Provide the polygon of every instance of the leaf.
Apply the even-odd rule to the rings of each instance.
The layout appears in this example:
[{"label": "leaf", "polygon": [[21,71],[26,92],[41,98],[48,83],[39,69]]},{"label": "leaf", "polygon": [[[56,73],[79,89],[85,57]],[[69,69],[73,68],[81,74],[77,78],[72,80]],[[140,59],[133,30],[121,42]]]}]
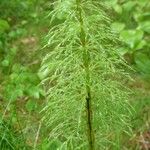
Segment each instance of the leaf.
[{"label": "leaf", "polygon": [[[58,140],[53,140],[51,143],[49,148],[53,150],[57,150],[61,145],[62,143]],[[63,147],[62,150],[64,150]]]},{"label": "leaf", "polygon": [[6,59],[2,61],[2,66],[4,67],[8,67],[10,63],[9,60]]},{"label": "leaf", "polygon": [[131,11],[136,4],[136,1],[128,1],[124,4],[123,5],[123,9],[128,12]]},{"label": "leaf", "polygon": [[150,33],[150,21],[148,19],[147,21],[141,22],[139,24],[139,29],[140,29],[148,33]]},{"label": "leaf", "polygon": [[117,49],[119,50],[118,51],[120,55],[124,56],[124,54],[125,54],[130,51],[129,50],[129,49],[125,47],[121,47]]},{"label": "leaf", "polygon": [[113,4],[113,6],[116,5],[118,0],[106,0],[105,2],[108,6],[108,4],[112,6]]},{"label": "leaf", "polygon": [[[9,88],[5,89],[7,90],[6,96],[8,97],[6,97],[8,101],[9,100],[16,101],[17,99],[18,98],[23,96],[23,90],[15,87],[11,85],[7,87]],[[15,90],[15,88],[16,88],[16,89]]]},{"label": "leaf", "polygon": [[123,11],[121,6],[117,4],[113,6],[114,10],[119,14],[123,13],[121,12]]},{"label": "leaf", "polygon": [[8,22],[6,20],[0,19],[0,33],[2,33],[8,30],[9,30],[10,26]]},{"label": "leaf", "polygon": [[147,44],[145,40],[140,41],[139,44],[135,47],[135,51],[136,50],[142,49],[145,45],[146,47],[146,43]]},{"label": "leaf", "polygon": [[120,22],[114,22],[115,23],[112,23],[111,27],[113,28],[111,29],[117,32],[121,32],[125,27],[125,24]]},{"label": "leaf", "polygon": [[26,90],[29,96],[34,97],[32,98],[38,99],[41,97],[39,96],[45,93],[37,86],[34,86],[32,85],[26,88],[28,89]]},{"label": "leaf", "polygon": [[123,30],[120,35],[120,37],[124,42],[130,46],[130,48],[132,48],[133,49],[138,43],[139,45],[139,42],[143,39],[144,33],[143,31],[139,30]]},{"label": "leaf", "polygon": [[50,67],[44,66],[39,70],[38,75],[38,76],[41,80],[45,78],[49,75],[51,70],[50,71]]},{"label": "leaf", "polygon": [[37,105],[36,101],[32,100],[28,100],[25,106],[28,112],[30,112],[36,109]]},{"label": "leaf", "polygon": [[[60,146],[61,148],[61,143],[62,145],[61,141],[60,141],[56,139],[57,140],[51,140],[49,143],[49,141],[45,139],[42,143],[42,150],[58,150],[59,148]],[[64,150],[63,148],[62,150]]]},{"label": "leaf", "polygon": [[23,95],[23,89],[19,88],[17,90],[16,88],[16,93],[17,97],[22,97]]},{"label": "leaf", "polygon": [[147,55],[142,53],[137,53],[139,54],[135,55],[135,62],[138,70],[143,73],[148,74],[150,74],[150,59]]}]

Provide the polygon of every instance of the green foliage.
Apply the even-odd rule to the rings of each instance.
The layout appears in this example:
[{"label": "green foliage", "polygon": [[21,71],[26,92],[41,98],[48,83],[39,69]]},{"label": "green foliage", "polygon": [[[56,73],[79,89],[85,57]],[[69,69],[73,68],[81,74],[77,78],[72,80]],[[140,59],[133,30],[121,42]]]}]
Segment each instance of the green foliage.
[{"label": "green foliage", "polygon": [[149,121],[150,109],[149,107],[150,105],[149,97],[147,96],[144,97],[144,96],[140,98],[137,98],[136,102],[135,100],[134,103],[135,114],[134,117],[134,122],[133,126],[134,125],[133,127],[134,129],[143,130],[141,127],[143,126],[143,122],[144,122],[146,121],[144,120]]},{"label": "green foliage", "polygon": [[[0,3],[0,16],[2,16],[6,18],[6,17],[10,16],[14,19],[15,19],[14,21],[16,21],[16,19],[17,19],[29,17],[30,14],[28,13],[31,12],[33,10],[34,6],[36,3],[36,1],[34,0],[31,1],[29,0],[24,1],[20,0],[13,0],[9,1],[5,0],[1,0]],[[5,8],[10,8],[8,9]]]},{"label": "green foliage", "polygon": [[[23,59],[18,56],[23,54],[23,50],[20,50],[20,46],[17,45],[14,41],[25,36],[26,36],[27,32],[25,28],[24,28],[27,23],[30,22],[30,19],[33,18],[34,13],[38,13],[34,11],[33,10],[34,6],[38,6],[38,2],[36,1],[28,1],[28,0],[23,2],[19,0],[15,1],[13,0],[9,2],[9,1],[2,0],[0,3],[0,11],[1,17],[4,19],[0,19],[0,80],[3,86],[1,90],[2,92],[1,96],[3,100],[15,102],[18,98],[28,97],[35,100],[40,98],[40,97],[44,95],[43,91],[38,85],[40,81],[37,74],[30,70],[33,70],[33,68],[25,67],[26,64],[21,60]],[[5,8],[9,8],[5,13]],[[27,54],[25,59],[29,57]],[[16,20],[13,19],[15,18]]]},{"label": "green foliage", "polygon": [[[40,107],[39,105],[40,101],[44,95],[44,93],[41,87],[39,87],[40,80],[36,72],[36,68],[38,68],[38,64],[34,65],[35,53],[35,48],[31,47],[33,43],[30,42],[30,37],[34,38],[38,28],[38,26],[35,27],[35,32],[31,26],[38,23],[39,19],[38,13],[41,3],[45,3],[43,1],[39,3],[37,0],[28,0],[24,1],[20,0],[13,0],[9,1],[5,0],[1,0],[0,3],[0,113],[2,121],[1,120],[0,125],[0,149],[5,150],[13,149],[16,150],[20,149],[25,150],[27,146],[32,144],[25,144],[26,138],[28,141],[28,133],[26,133],[26,129],[30,120],[24,118],[31,118],[31,114],[39,111]],[[23,43],[26,39],[29,41],[29,44]],[[8,127],[6,122],[7,122],[11,125],[11,129]],[[33,133],[31,138],[34,139],[34,135],[37,133]],[[37,117],[40,117],[39,113]],[[22,128],[25,130],[22,132]],[[7,120],[5,122],[3,120]],[[33,117],[36,118],[36,116]]]},{"label": "green foliage", "polygon": [[5,85],[4,88],[4,99],[11,100],[16,100],[18,97],[29,96],[36,99],[39,99],[41,94],[43,94],[43,92],[39,87],[38,89],[38,84],[40,81],[35,73],[32,73],[28,68],[21,66],[18,64],[14,64],[14,66],[12,68],[12,72],[8,77],[3,84]]},{"label": "green foliage", "polygon": [[[45,87],[47,90],[47,104],[43,110],[45,123],[46,123],[50,130],[49,140],[58,141],[62,144],[58,145],[57,149],[89,149],[93,150],[95,144],[95,149],[106,149],[109,147],[119,149],[121,132],[126,132],[128,126],[129,108],[127,101],[128,94],[124,85],[121,80],[127,77],[124,71],[125,63],[119,55],[116,49],[117,41],[116,35],[111,31],[110,26],[111,22],[106,13],[108,10],[102,2],[77,0],[65,0],[63,1],[57,1],[53,3],[54,9],[50,14],[52,26],[47,36],[48,40],[47,46],[51,48],[43,60],[40,72],[41,78],[43,78],[43,85],[45,82]],[[57,24],[52,23],[57,19],[62,21]],[[92,142],[93,146],[88,144]]]},{"label": "green foliage", "polygon": [[129,57],[131,64],[134,65],[138,72],[139,72],[143,75],[148,79],[150,79],[149,73],[150,74],[148,61],[150,61],[150,43],[150,37],[150,15],[149,11],[150,9],[150,5],[149,0],[141,0],[143,1],[137,0],[116,0],[114,1],[109,1],[110,5],[112,5],[115,13],[116,19],[116,23],[115,21],[112,25],[113,30],[117,31],[120,35],[120,39],[125,43],[124,47],[120,48],[120,52],[123,56],[124,54]]},{"label": "green foliage", "polygon": [[21,134],[12,127],[12,125],[7,123],[7,122],[0,120],[0,149],[3,150],[17,150],[21,149],[24,150],[28,150],[30,149],[26,144],[25,146],[25,142],[24,139],[23,139]]},{"label": "green foliage", "polygon": [[39,149],[42,150],[56,150],[60,147],[62,147],[60,146],[64,143],[62,143],[58,140],[55,139],[55,140],[48,141],[50,140],[46,139],[44,140],[43,141]]},{"label": "green foliage", "polygon": [[10,28],[9,24],[6,20],[0,19],[0,32],[1,34],[8,30]]}]

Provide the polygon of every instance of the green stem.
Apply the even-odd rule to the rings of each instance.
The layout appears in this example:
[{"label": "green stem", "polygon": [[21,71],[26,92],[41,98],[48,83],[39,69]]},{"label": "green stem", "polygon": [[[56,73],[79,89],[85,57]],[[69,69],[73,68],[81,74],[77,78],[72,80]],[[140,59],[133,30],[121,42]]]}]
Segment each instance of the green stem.
[{"label": "green stem", "polygon": [[91,100],[91,96],[90,79],[90,74],[89,67],[90,59],[90,55],[87,48],[86,47],[86,32],[85,34],[83,19],[82,14],[82,10],[80,6],[81,4],[81,0],[76,0],[78,15],[79,20],[80,24],[80,39],[83,50],[83,62],[85,70],[86,77],[85,75],[86,83],[86,102],[87,118],[88,133],[89,149],[89,150],[93,150],[95,149],[94,142],[94,135],[92,123],[92,111]]}]

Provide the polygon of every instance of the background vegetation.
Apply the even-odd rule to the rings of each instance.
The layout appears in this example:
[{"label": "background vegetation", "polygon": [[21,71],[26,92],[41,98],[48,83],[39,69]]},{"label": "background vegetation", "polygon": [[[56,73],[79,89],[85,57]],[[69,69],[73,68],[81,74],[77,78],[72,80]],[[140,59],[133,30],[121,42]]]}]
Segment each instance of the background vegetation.
[{"label": "background vegetation", "polygon": [[[20,0],[1,0],[0,3],[0,149],[4,150],[11,149],[17,150],[18,149],[44,149],[42,150],[50,149],[55,150],[60,143],[58,142],[53,142],[49,143],[47,139],[47,133],[48,131],[41,122],[41,114],[39,113],[45,102],[45,91],[40,85],[41,80],[45,75],[45,71],[42,75],[38,73],[40,67],[42,56],[46,53],[48,48],[41,50],[45,44],[45,38],[50,28],[50,25],[48,15],[52,9],[49,0],[28,0],[24,1]],[[133,92],[130,98],[130,101],[135,111],[132,116],[131,125],[132,123],[132,135],[127,136],[123,136],[122,145],[122,149],[129,149],[133,150],[138,149],[144,149],[146,150],[150,148],[150,135],[149,131],[150,127],[150,11],[150,5],[149,0],[105,0],[111,8],[109,14],[113,21],[111,28],[118,33],[119,38],[125,42],[118,49],[119,53],[127,60],[127,63],[135,70],[130,72],[131,77],[135,80],[126,83],[127,85]],[[59,24],[62,20],[59,18],[55,18],[54,24]]]}]

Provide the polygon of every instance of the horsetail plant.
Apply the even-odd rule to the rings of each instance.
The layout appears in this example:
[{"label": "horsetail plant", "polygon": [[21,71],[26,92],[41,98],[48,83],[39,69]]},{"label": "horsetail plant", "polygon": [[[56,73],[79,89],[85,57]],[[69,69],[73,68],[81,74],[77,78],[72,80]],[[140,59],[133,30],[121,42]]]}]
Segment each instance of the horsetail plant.
[{"label": "horsetail plant", "polygon": [[[47,92],[47,103],[43,110],[44,115],[43,119],[50,130],[49,139],[58,143],[59,143],[57,149],[62,150],[102,150],[110,148],[120,149],[119,146],[121,132],[126,131],[126,127],[128,127],[129,106],[127,101],[128,93],[124,85],[121,81],[126,75],[123,68],[125,63],[116,50],[117,43],[117,37],[111,30],[110,25],[111,21],[106,13],[108,11],[103,1],[89,0],[58,0],[53,3],[54,10],[50,14],[51,18],[51,22],[53,26],[50,30],[47,36],[48,40],[47,46],[51,48],[43,60],[41,68],[39,73],[43,79],[42,83],[45,85]],[[56,19],[62,20],[57,24],[53,24]]]}]

